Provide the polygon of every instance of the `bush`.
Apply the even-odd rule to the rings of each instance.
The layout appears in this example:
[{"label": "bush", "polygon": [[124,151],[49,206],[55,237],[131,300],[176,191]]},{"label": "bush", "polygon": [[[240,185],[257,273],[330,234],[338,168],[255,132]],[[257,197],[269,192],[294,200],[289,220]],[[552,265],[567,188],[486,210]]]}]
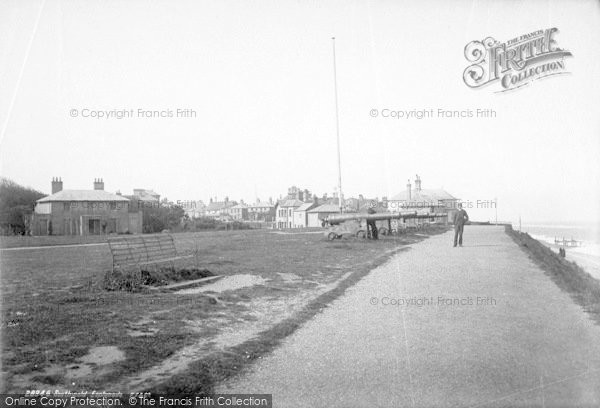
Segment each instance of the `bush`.
[{"label": "bush", "polygon": [[146,286],[163,286],[172,283],[203,278],[214,275],[209,270],[205,269],[192,268],[190,269],[186,268],[178,269],[171,267],[163,267],[153,270],[147,270],[143,269],[140,271],[132,270],[123,272],[119,270],[109,271],[105,274],[103,289],[110,291],[119,290],[123,291],[136,292],[141,290]]},{"label": "bush", "polygon": [[116,270],[112,271],[108,271],[105,275],[103,283],[104,290],[113,291],[119,290],[123,291],[136,292],[141,290],[142,286],[142,278],[140,272],[131,270],[127,271]]}]

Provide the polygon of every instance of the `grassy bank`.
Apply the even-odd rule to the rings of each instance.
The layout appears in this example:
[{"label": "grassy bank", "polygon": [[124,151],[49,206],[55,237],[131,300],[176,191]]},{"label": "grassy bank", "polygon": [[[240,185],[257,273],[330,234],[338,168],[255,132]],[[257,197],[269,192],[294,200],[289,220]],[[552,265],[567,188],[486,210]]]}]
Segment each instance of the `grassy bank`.
[{"label": "grassy bank", "polygon": [[[171,390],[210,390],[215,382],[239,372],[241,367],[271,350],[284,338],[352,284],[387,259],[404,245],[424,239],[424,234],[435,234],[440,230],[384,238],[378,242],[354,239],[329,242],[322,234],[300,233],[279,234],[262,230],[174,234],[175,243],[180,253],[193,252],[197,255],[179,266],[207,269],[215,275],[227,276],[244,274],[260,277],[264,283],[227,292],[187,294],[106,292],[102,288],[104,274],[112,266],[107,245],[31,249],[2,252],[2,359],[6,390],[44,389],[48,386],[84,389],[123,389],[134,382],[132,378],[142,375],[141,386],[153,390],[157,379],[143,377],[146,372],[170,359],[179,361],[182,350],[194,351],[179,362],[173,379],[161,387]],[[116,347],[125,356],[117,361],[85,363],[86,357],[95,347]]]},{"label": "grassy bank", "polygon": [[513,230],[511,226],[507,224],[506,232],[550,278],[554,281],[557,286],[569,294],[574,300],[579,305],[586,311],[597,324],[600,324],[600,281],[596,280],[582,268],[575,263],[567,260],[563,258],[546,246],[534,239],[528,233],[523,233]]}]

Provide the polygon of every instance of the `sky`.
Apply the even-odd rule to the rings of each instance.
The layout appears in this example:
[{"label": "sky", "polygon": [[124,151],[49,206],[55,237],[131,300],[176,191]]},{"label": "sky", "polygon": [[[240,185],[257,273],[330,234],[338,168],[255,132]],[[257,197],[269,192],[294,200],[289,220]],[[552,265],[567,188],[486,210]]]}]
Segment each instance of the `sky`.
[{"label": "sky", "polygon": [[[332,37],[335,37],[342,185],[344,196],[391,197],[405,189],[408,180],[420,176],[423,188],[441,188],[473,206],[470,214],[473,219],[534,222],[600,220],[600,88],[599,1],[116,1],[3,0],[0,6],[0,175],[49,194],[51,177],[62,177],[65,189],[91,189],[94,178],[103,178],[106,190],[130,194],[134,188],[149,188],[174,201],[221,199],[246,200],[277,198],[293,185],[331,196],[337,184],[336,119]],[[473,89],[463,82],[463,71],[470,65],[463,52],[469,42],[491,37],[501,42],[553,26],[559,29],[554,39],[574,56],[564,59],[568,74],[548,77],[512,92],[496,93],[500,84]],[[495,117],[384,118],[384,112],[432,109],[455,111],[495,110]],[[171,112],[172,117],[146,117],[145,111]],[[477,208],[477,201],[496,201],[496,208]],[[195,117],[177,117],[177,110],[194,110]],[[117,112],[133,112],[132,116],[116,119]],[[112,111],[112,118],[91,116]]]}]

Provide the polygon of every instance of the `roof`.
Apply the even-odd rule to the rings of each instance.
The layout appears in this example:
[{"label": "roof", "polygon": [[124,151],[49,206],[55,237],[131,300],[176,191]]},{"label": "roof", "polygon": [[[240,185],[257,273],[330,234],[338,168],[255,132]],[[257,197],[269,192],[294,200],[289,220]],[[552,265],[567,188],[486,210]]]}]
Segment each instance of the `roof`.
[{"label": "roof", "polygon": [[134,193],[131,197],[141,201],[154,201],[154,202],[158,201],[158,198],[160,195],[151,190],[138,189],[134,189]]},{"label": "roof", "polygon": [[302,205],[295,209],[295,211],[299,212],[302,211],[307,211],[312,208],[316,206],[317,205],[313,202],[309,202],[307,203],[303,203]]},{"label": "roof", "polygon": [[368,211],[369,209],[373,209],[377,212],[387,212],[387,207],[383,204],[385,203],[381,202],[375,200],[371,200],[369,201],[364,203],[360,205],[359,206],[358,211],[362,213]]},{"label": "roof", "polygon": [[126,202],[130,201],[128,198],[101,190],[64,190],[37,200],[38,203],[51,202],[85,201],[100,201],[104,202],[109,201],[115,201]]},{"label": "roof", "polygon": [[330,204],[324,204],[320,206],[319,206],[308,211],[310,213],[321,213],[325,212],[334,213],[339,213],[340,209],[338,205]]},{"label": "roof", "polygon": [[304,204],[302,201],[294,199],[289,199],[291,200],[285,200],[280,203],[280,206],[283,207],[299,207]]},{"label": "roof", "polygon": [[270,208],[275,206],[276,205],[275,203],[265,202],[259,202],[252,204],[248,205],[248,207],[268,207]]},{"label": "roof", "polygon": [[[443,189],[422,189],[420,190],[411,190],[411,197],[410,201],[415,202],[429,202],[436,203],[440,200],[458,200]],[[390,201],[408,201],[408,192],[409,191],[405,190],[390,199]]]},{"label": "roof", "polygon": [[245,209],[249,207],[245,204],[243,203],[239,203],[241,204],[238,204],[232,207],[232,208],[241,209]]},{"label": "roof", "polygon": [[231,207],[232,207],[236,204],[233,202],[227,202],[222,201],[222,202],[210,202],[206,208],[206,211],[216,211],[224,209]]}]

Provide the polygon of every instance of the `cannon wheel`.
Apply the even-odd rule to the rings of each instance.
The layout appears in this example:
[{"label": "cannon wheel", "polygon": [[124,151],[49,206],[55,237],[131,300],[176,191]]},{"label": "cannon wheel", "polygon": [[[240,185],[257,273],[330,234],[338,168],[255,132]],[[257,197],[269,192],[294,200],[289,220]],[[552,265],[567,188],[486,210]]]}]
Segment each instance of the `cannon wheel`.
[{"label": "cannon wheel", "polygon": [[330,232],[328,235],[328,240],[332,241],[336,239],[337,237],[338,239],[338,235],[334,232]]},{"label": "cannon wheel", "polygon": [[356,237],[359,238],[364,238],[362,239],[366,238],[366,232],[363,230],[359,230],[358,232],[357,230]]}]

